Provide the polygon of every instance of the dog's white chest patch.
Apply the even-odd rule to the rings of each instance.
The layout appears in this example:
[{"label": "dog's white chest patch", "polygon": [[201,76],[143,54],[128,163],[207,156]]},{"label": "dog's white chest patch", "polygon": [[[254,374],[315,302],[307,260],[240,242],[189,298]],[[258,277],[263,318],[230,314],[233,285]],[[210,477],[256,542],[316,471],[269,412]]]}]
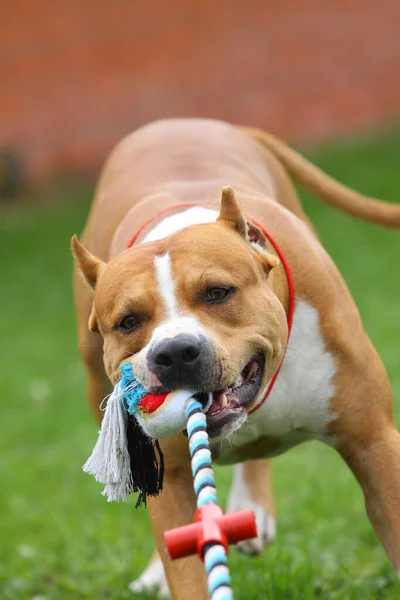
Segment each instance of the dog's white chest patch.
[{"label": "dog's white chest patch", "polygon": [[327,350],[320,330],[318,313],[312,305],[304,300],[297,299],[292,329],[287,351],[279,375],[269,396],[261,407],[248,417],[248,421],[228,439],[222,442],[221,462],[230,462],[234,457],[235,449],[263,437],[279,438],[279,446],[269,455],[278,454],[296,444],[309,439],[318,439],[332,443],[326,433],[326,426],[337,416],[329,410],[330,401],[334,395],[333,377],[336,371],[335,358]]}]

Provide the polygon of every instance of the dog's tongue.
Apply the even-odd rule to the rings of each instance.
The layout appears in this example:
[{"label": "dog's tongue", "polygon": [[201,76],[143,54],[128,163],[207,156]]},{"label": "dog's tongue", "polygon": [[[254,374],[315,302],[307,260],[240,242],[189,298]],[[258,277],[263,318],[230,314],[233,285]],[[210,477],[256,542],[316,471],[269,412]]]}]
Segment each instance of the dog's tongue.
[{"label": "dog's tongue", "polygon": [[149,393],[141,399],[139,406],[142,410],[150,414],[156,411],[163,403],[169,394],[170,393],[155,394]]}]

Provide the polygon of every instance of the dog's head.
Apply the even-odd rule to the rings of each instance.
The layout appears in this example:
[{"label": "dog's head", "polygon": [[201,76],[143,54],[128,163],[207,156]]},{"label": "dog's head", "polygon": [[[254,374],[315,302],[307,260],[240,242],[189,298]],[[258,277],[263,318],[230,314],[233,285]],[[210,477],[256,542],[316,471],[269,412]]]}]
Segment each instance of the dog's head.
[{"label": "dog's head", "polygon": [[131,361],[136,376],[145,388],[154,393],[184,388],[194,389],[205,394],[212,392],[213,401],[207,413],[208,430],[211,438],[227,437],[243,423],[249,410],[257,402],[280,363],[288,336],[285,312],[269,283],[271,271],[279,262],[276,256],[266,252],[263,232],[246,222],[231,188],[224,188],[219,215],[215,223],[193,225],[160,240],[141,244],[125,251],[106,264],[88,252],[74,236],[72,246],[76,261],[88,283],[94,290],[94,301],[88,327],[104,337],[104,360],[107,373],[114,384],[119,378],[119,365],[125,361]]}]

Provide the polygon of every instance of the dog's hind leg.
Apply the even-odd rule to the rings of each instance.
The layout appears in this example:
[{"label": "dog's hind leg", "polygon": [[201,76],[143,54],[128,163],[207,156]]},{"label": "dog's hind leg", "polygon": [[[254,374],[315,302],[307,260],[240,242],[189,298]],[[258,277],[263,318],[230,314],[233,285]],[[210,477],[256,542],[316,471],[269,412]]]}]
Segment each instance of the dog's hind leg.
[{"label": "dog's hind leg", "polygon": [[248,509],[253,509],[256,518],[258,537],[253,539],[240,542],[237,546],[240,551],[248,555],[257,555],[261,553],[263,549],[275,539],[276,531],[275,510],[271,487],[270,472],[270,460],[253,460],[235,465],[233,480],[227,503],[227,512]]}]

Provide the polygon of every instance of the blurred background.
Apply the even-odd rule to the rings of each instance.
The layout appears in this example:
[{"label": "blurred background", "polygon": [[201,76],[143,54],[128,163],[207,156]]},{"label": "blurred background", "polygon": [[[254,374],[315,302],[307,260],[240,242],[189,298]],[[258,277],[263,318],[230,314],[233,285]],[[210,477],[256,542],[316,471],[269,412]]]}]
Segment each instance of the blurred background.
[{"label": "blurred background", "polygon": [[[121,137],[149,120],[173,116],[205,116],[261,127],[289,141],[330,174],[359,191],[394,202],[399,202],[400,112],[400,3],[396,0],[368,0],[194,1],[147,2],[75,0],[2,0],[0,24],[0,331],[3,344],[0,374],[0,600],[45,600],[146,598],[128,591],[129,582],[138,576],[151,555],[153,545],[146,511],[134,511],[134,503],[107,506],[98,484],[80,471],[95,442],[97,427],[86,402],[85,380],[76,345],[71,290],[70,237],[82,230],[102,161]],[[332,450],[310,443],[274,460],[274,483],[278,514],[278,540],[263,556],[252,560],[231,552],[233,582],[238,600],[399,599],[400,588],[365,516],[361,494],[350,473]],[[386,366],[393,387],[397,422],[400,416],[400,343],[398,258],[400,250],[399,232],[382,230],[330,210],[299,190],[305,209],[350,287],[370,336]],[[231,474],[229,469],[218,469],[219,498],[226,498]]]},{"label": "blurred background", "polygon": [[309,0],[276,2],[256,0],[245,2],[226,0],[215,1],[152,0],[148,2],[117,0],[111,3],[93,1],[5,0],[0,25],[1,54],[0,149],[14,149],[29,176],[47,175],[56,171],[94,172],[114,144],[129,131],[150,120],[173,116],[207,116],[264,127],[283,137],[308,143],[331,138],[344,133],[374,129],[398,116],[400,101],[400,55],[398,29],[400,6],[396,0],[353,0],[331,1]]}]

